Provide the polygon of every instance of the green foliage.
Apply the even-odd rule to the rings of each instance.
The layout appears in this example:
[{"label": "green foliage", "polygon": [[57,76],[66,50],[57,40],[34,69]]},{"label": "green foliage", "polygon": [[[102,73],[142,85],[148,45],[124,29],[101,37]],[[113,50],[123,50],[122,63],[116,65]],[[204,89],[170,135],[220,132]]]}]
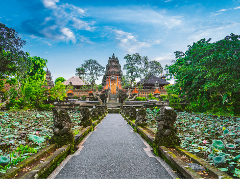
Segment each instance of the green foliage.
[{"label": "green foliage", "polygon": [[131,88],[131,80],[128,75],[122,75],[121,84],[123,88]]},{"label": "green foliage", "polygon": [[95,84],[95,80],[98,80],[98,77],[102,76],[104,74],[104,70],[105,68],[99,64],[96,60],[90,59],[89,60],[85,60],[84,62],[85,63],[80,66],[82,67],[76,68],[76,72],[77,72],[76,74],[82,79],[84,79],[84,75],[86,75],[86,80],[93,85]]},{"label": "green foliage", "polygon": [[145,97],[137,97],[136,96],[135,101],[147,101],[147,98]]},{"label": "green foliage", "polygon": [[55,83],[56,85],[59,80],[61,83],[65,81],[66,81],[66,79],[62,77],[58,77],[57,79],[56,77]]},{"label": "green foliage", "polygon": [[27,66],[27,62],[26,57],[27,59],[28,54],[22,51],[21,48],[25,45],[26,41],[22,40],[21,39],[18,35],[18,34],[14,29],[6,27],[4,24],[0,23],[0,40],[1,44],[0,49],[0,70],[1,68],[0,75],[0,79],[1,79],[6,75],[11,75],[15,74],[15,72],[21,70],[19,71],[23,72],[23,69]]},{"label": "green foliage", "polygon": [[82,97],[83,102],[84,101],[86,100],[86,96],[84,94]]},{"label": "green foliage", "polygon": [[132,85],[136,78],[142,77],[141,76],[141,65],[143,65],[142,61],[142,57],[137,53],[136,53],[132,55],[127,54],[127,55],[123,58],[126,59],[126,64],[124,64],[124,68],[122,69],[126,70],[127,75],[130,80],[130,84],[132,88]]},{"label": "green foliage", "polygon": [[84,78],[85,73],[85,69],[82,67],[78,67],[80,68],[76,68],[76,75],[79,76],[79,77],[82,81]]},{"label": "green foliage", "polygon": [[166,65],[166,70],[169,70],[169,76],[175,78],[177,83],[169,88],[173,94],[176,94],[181,96],[187,95],[187,99],[191,103],[186,107],[190,111],[206,112],[208,110],[232,112],[234,108],[234,104],[236,101],[232,95],[240,90],[240,75],[239,70],[240,64],[238,59],[240,58],[240,36],[238,35],[230,34],[230,35],[219,41],[212,43],[208,40],[202,39],[190,46],[189,44],[188,49],[185,53],[177,51],[175,52],[176,60],[175,64],[170,66]]},{"label": "green foliage", "polygon": [[57,81],[57,82],[54,87],[50,89],[50,94],[51,100],[57,99],[62,100],[66,97],[67,97],[67,91],[64,84],[60,81]]},{"label": "green foliage", "polygon": [[151,100],[155,100],[159,101],[159,99],[155,97],[154,97],[152,93],[151,92],[148,96],[148,99]]},{"label": "green foliage", "polygon": [[152,61],[149,60],[147,56],[145,56],[141,57],[138,53],[131,55],[128,54],[123,58],[126,59],[126,64],[125,64],[123,69],[126,70],[127,75],[130,80],[130,84],[131,88],[134,82],[136,78],[144,78],[148,75],[150,74],[153,75],[158,76],[162,73],[163,69],[160,63],[154,60]]}]

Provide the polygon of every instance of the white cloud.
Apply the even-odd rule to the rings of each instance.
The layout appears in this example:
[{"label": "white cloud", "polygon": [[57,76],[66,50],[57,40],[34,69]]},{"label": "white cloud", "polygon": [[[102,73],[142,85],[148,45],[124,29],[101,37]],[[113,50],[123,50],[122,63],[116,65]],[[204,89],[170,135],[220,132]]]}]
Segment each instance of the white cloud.
[{"label": "white cloud", "polygon": [[46,8],[50,8],[53,9],[57,7],[56,4],[57,2],[58,4],[59,0],[42,0],[43,4]]},{"label": "white cloud", "polygon": [[160,61],[165,61],[165,60],[169,61],[175,59],[174,54],[172,53],[164,53],[162,56],[154,57],[153,60]]},{"label": "white cloud", "polygon": [[[85,14],[85,10],[76,6],[67,3],[57,4],[60,0],[42,0],[43,5],[47,8],[52,12],[50,16],[45,18],[43,23],[40,25],[46,25],[48,21],[52,20],[53,25],[45,27],[41,30],[40,29],[40,33],[44,35],[45,37],[50,38],[56,40],[62,40],[71,41],[75,44],[77,40],[76,35],[75,33],[69,29],[74,28],[77,30],[84,30],[91,31],[95,28],[91,26],[96,22],[93,21],[89,22],[81,19],[84,15]],[[78,36],[80,41],[81,41],[82,37]]]},{"label": "white cloud", "polygon": [[217,12],[223,12],[228,10],[226,9],[222,9]]},{"label": "white cloud", "polygon": [[81,29],[90,31],[94,29],[94,28],[89,25],[92,25],[94,22],[89,23],[89,22],[82,21],[81,19],[78,19],[74,17],[72,19],[73,23],[73,27],[75,27],[77,29]]},{"label": "white cloud", "polygon": [[235,7],[237,8],[233,8],[236,9],[240,9],[240,7]]},{"label": "white cloud", "polygon": [[69,40],[70,40],[75,43],[76,43],[75,35],[74,34],[71,30],[67,28],[63,28],[62,30],[61,28],[61,31],[66,37],[67,42]]},{"label": "white cloud", "polygon": [[137,36],[132,35],[131,33],[125,32],[121,30],[113,30],[115,34],[116,38],[119,42],[118,44],[120,47],[121,48],[128,53],[136,53],[140,51],[142,49],[151,47],[153,45],[160,43],[160,41],[158,40],[150,42],[142,42],[137,40]]},{"label": "white cloud", "polygon": [[96,7],[91,9],[91,16],[94,17],[101,19],[107,20],[111,22],[111,21],[115,23],[128,23],[140,25],[151,25],[160,27],[161,26],[168,28],[171,28],[182,25],[183,17],[181,16],[168,16],[164,10],[155,10],[143,7],[134,7],[128,8],[122,7],[124,8],[106,7]]}]

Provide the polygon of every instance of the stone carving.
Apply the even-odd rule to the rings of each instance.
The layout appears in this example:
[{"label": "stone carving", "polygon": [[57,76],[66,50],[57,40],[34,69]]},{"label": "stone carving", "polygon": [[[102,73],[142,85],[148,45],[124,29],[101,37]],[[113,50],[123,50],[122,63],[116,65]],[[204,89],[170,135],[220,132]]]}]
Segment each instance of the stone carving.
[{"label": "stone carving", "polygon": [[70,118],[67,112],[67,110],[63,109],[53,109],[53,117],[54,123],[53,132],[54,134],[50,140],[50,143],[53,144],[53,143],[57,144],[58,147],[60,147],[67,144],[72,144],[71,151],[72,151],[74,144],[74,135],[71,129],[71,125],[72,123]]},{"label": "stone carving", "polygon": [[129,110],[129,119],[131,120],[135,120],[136,118],[136,109],[135,108],[131,106]]},{"label": "stone carving", "polygon": [[158,125],[157,132],[155,138],[155,143],[160,146],[172,147],[179,146],[181,141],[180,140],[178,136],[176,134],[177,130],[174,126],[174,124],[176,121],[177,114],[172,107],[165,107],[160,109],[160,114],[157,118]]},{"label": "stone carving", "polygon": [[80,125],[84,127],[91,126],[92,124],[91,114],[88,108],[86,107],[84,107],[80,109],[82,117],[82,119]]},{"label": "stone carving", "polygon": [[147,125],[146,120],[147,122],[146,113],[146,108],[142,107],[138,110],[136,117],[136,119],[135,124],[139,126],[143,126],[142,127]]},{"label": "stone carving", "polygon": [[99,120],[99,110],[97,108],[93,108],[91,111],[91,117],[93,121],[98,120]]},{"label": "stone carving", "polygon": [[70,118],[66,110],[64,109],[61,110],[57,109],[53,109],[53,113],[54,127],[53,131],[54,135],[63,135],[67,133],[67,132],[71,130],[71,123],[72,123]]}]

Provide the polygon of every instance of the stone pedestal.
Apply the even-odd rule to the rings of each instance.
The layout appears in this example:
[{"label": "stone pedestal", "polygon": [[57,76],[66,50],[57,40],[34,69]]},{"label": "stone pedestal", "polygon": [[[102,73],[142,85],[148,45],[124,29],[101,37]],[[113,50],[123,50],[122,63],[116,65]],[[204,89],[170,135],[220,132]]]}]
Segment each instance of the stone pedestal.
[{"label": "stone pedestal", "polygon": [[175,121],[176,123],[177,114],[172,107],[165,107],[160,109],[160,114],[157,118],[158,125],[157,132],[155,136],[155,143],[159,146],[172,147],[179,146],[181,142],[181,141],[177,135],[176,133],[177,131],[175,127],[174,126]]}]

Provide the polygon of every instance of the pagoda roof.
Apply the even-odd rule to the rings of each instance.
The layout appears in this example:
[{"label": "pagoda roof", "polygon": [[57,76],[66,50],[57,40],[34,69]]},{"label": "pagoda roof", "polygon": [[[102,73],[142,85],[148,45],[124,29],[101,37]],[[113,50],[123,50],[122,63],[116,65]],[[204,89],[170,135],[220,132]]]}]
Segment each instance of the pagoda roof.
[{"label": "pagoda roof", "polygon": [[65,86],[66,85],[69,85],[69,81],[70,83],[71,81],[73,86],[77,86],[88,85],[77,76],[74,76],[69,79],[63,82]]},{"label": "pagoda roof", "polygon": [[137,84],[139,84],[143,83],[144,86],[150,86],[155,84],[156,82],[157,81],[159,85],[166,85],[171,84],[169,82],[165,81],[165,80],[160,78],[153,75],[151,76],[147,79],[145,78],[138,82]]}]

